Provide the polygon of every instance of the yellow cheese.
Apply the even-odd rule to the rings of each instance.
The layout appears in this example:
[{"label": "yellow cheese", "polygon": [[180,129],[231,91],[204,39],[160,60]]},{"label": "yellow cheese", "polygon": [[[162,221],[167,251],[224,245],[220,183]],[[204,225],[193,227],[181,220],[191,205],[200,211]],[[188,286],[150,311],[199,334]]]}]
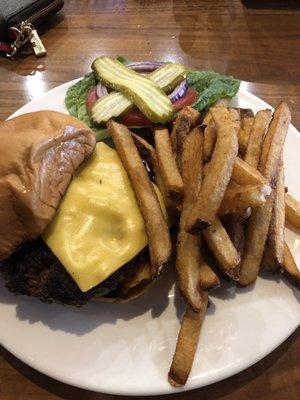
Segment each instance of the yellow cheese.
[{"label": "yellow cheese", "polygon": [[82,291],[87,291],[100,283],[140,252],[148,244],[144,222],[127,174],[116,151],[103,143],[98,143],[93,154],[79,169],[74,176],[54,218],[43,235],[43,239],[63,265]]}]

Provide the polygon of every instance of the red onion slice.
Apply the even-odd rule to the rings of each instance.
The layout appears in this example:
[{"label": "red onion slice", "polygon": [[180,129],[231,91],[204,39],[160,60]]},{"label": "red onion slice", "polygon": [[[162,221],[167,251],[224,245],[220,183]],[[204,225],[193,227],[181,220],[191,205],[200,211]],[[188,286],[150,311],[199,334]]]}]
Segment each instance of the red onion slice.
[{"label": "red onion slice", "polygon": [[166,63],[162,62],[145,61],[141,61],[139,62],[133,62],[126,64],[127,67],[134,70],[138,72],[151,72],[164,65]]},{"label": "red onion slice", "polygon": [[98,98],[100,98],[108,94],[108,92],[106,86],[104,86],[100,81],[96,86],[96,93]]},{"label": "red onion slice", "polygon": [[187,79],[184,79],[174,90],[171,94],[168,95],[172,103],[182,98],[185,94],[189,86]]}]

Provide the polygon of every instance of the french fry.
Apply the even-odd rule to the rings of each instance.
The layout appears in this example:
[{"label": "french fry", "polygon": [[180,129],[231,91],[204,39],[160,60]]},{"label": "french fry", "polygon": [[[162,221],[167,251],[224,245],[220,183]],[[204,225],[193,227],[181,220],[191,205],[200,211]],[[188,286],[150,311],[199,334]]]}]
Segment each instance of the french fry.
[{"label": "french fry", "polygon": [[250,116],[245,115],[242,121],[242,129],[243,127],[245,131],[248,132],[248,139],[249,137],[253,122],[254,122],[254,115]]},{"label": "french fry", "polygon": [[249,116],[245,116],[242,120],[241,127],[238,133],[239,153],[242,157],[246,152],[250,135],[251,128],[254,120],[253,116],[247,117]]},{"label": "french fry", "polygon": [[[207,289],[207,290],[220,286],[220,282],[218,277],[216,274],[205,260],[202,254],[202,250],[200,251],[199,264],[199,273],[200,277],[199,281],[200,283],[200,287],[203,289]],[[192,235],[196,238],[198,236]]]},{"label": "french fry", "polygon": [[245,236],[244,227],[242,223],[238,222],[230,222],[227,229],[227,232],[234,246],[241,256],[242,255],[243,255],[245,243]]},{"label": "french fry", "polygon": [[229,108],[228,110],[232,120],[237,136],[238,142],[238,152],[240,152],[240,143],[239,143],[243,135],[242,134],[242,124],[241,113],[241,109],[237,108]]},{"label": "french fry", "polygon": [[168,378],[170,384],[175,387],[184,385],[186,383],[192,367],[199,339],[201,329],[207,308],[208,300],[208,294],[204,290],[202,293],[202,299],[200,312],[194,312],[191,307],[187,306],[186,310],[181,323],[181,327],[178,335],[176,347],[171,366],[169,371]]},{"label": "french fry", "polygon": [[[203,125],[206,125],[204,132],[204,140],[203,157],[205,162],[207,162],[211,159],[214,149],[217,138],[217,130],[214,121],[210,112],[208,112],[205,117],[203,121]],[[239,109],[229,108],[228,110],[233,123],[235,129],[237,134],[241,127],[241,122]]]},{"label": "french fry", "polygon": [[235,213],[243,213],[248,207],[254,208],[260,206],[265,203],[267,197],[271,192],[271,188],[266,184],[264,185],[252,185],[240,186],[232,188],[228,188],[225,194],[218,212],[219,215],[223,215]]},{"label": "french fry", "polygon": [[273,210],[267,239],[266,248],[268,248],[268,257],[273,265],[274,269],[277,270],[281,267],[283,262],[284,244],[285,217],[285,200],[284,171],[283,160],[282,160],[279,171],[277,183],[275,190],[275,196]]},{"label": "french fry", "polygon": [[144,219],[149,243],[149,248],[152,267],[152,276],[157,276],[161,270],[163,266],[169,259],[171,252],[171,244],[169,230],[161,208],[156,194],[133,140],[131,133],[126,126],[119,124],[111,119],[107,124],[108,128],[120,157],[128,175],[140,209]]},{"label": "french fry", "polygon": [[176,268],[178,276],[178,282],[180,290],[187,303],[196,311],[199,311],[201,306],[201,289],[210,289],[219,286],[220,282],[217,276],[204,260],[201,253],[201,240],[200,236],[191,235],[181,229],[178,235],[177,249]]},{"label": "french fry", "polygon": [[286,193],[285,196],[285,212],[286,220],[294,227],[298,229],[300,229],[300,202],[290,195],[291,194]]},{"label": "french fry", "polygon": [[232,173],[232,179],[236,182],[241,185],[267,184],[268,182],[267,181],[261,173],[255,168],[251,166],[240,158],[241,157],[237,157],[235,161]]},{"label": "french fry", "polygon": [[167,129],[156,128],[154,131],[155,145],[156,153],[160,172],[168,198],[173,200],[178,203],[180,203],[182,199],[183,189],[183,184],[181,176],[179,173],[174,155],[172,151],[170,139],[169,134]]},{"label": "french fry", "polygon": [[283,273],[290,282],[293,285],[298,289],[300,290],[300,271],[289,248],[287,244],[285,243],[284,247],[284,251],[283,266],[282,264],[283,269]]},{"label": "french fry", "polygon": [[281,272],[281,270],[280,266],[276,263],[274,263],[274,260],[271,248],[270,247],[268,244],[268,240],[265,245],[263,256],[260,267],[260,270],[273,274],[277,274]]},{"label": "french fry", "polygon": [[174,123],[173,129],[170,138],[173,152],[176,156],[176,160],[180,173],[182,169],[182,163],[181,158],[183,147],[183,143],[186,137],[191,130],[193,128],[199,123],[200,117],[200,113],[191,107],[185,106],[179,113]]},{"label": "french fry", "polygon": [[233,167],[238,150],[237,136],[232,123],[228,109],[221,107],[211,108],[210,111],[217,127],[218,133],[217,141],[215,147],[207,172],[203,180],[202,186],[196,201],[189,214],[187,222],[186,228],[189,233],[195,233],[200,231],[212,224],[216,216],[231,176]]},{"label": "french fry", "polygon": [[178,237],[177,246],[176,264],[177,278],[180,291],[185,300],[195,312],[199,312],[201,305],[201,294],[199,266],[201,262],[200,255],[200,251],[201,241],[199,236],[194,236],[184,232],[181,227]]},{"label": "french fry", "polygon": [[[284,248],[284,237],[285,215],[285,197],[284,174],[283,158],[281,157],[278,175],[274,180],[275,189],[274,190],[274,202],[273,209],[266,243],[262,262],[262,266],[266,269],[275,273],[281,268],[283,262]],[[261,155],[260,168],[262,171],[266,166],[267,161],[273,139],[276,134],[275,130],[269,129]]]},{"label": "french fry", "polygon": [[154,174],[154,178],[155,182],[158,186],[162,195],[168,211],[169,213],[170,204],[170,200],[167,198],[166,189],[163,182],[159,168],[158,162],[156,154],[154,147],[150,144],[142,137],[132,132],[132,137],[139,153],[142,159],[146,161],[147,164],[151,170]]},{"label": "french fry", "polygon": [[237,135],[241,127],[241,120],[240,113],[239,109],[231,108],[229,108],[228,111],[230,115],[232,121]]},{"label": "french fry", "polygon": [[267,199],[265,205],[256,209],[251,215],[246,224],[245,247],[245,251],[241,263],[241,269],[239,283],[242,286],[246,286],[252,283],[256,280],[263,255],[271,218],[274,201],[274,192]]},{"label": "french fry", "polygon": [[215,124],[212,118],[211,113],[208,112],[203,122],[206,126],[204,130],[204,137],[203,154],[203,158],[205,162],[211,161],[210,160],[214,150],[215,145],[217,138],[217,132]]},{"label": "french fry", "polygon": [[184,184],[184,193],[183,208],[180,220],[180,228],[178,236],[177,247],[176,269],[180,291],[187,302],[195,311],[200,311],[202,303],[201,288],[210,288],[219,285],[219,280],[216,275],[204,261],[201,252],[201,241],[200,236],[195,236],[190,234],[185,231],[186,218],[189,211],[189,205],[193,203],[201,186],[202,174],[203,133],[200,128],[195,128],[187,137],[183,145],[183,150],[182,157],[183,163],[182,176]]},{"label": "french fry", "polygon": [[158,186],[163,197],[166,208],[169,216],[171,216],[176,218],[181,210],[181,205],[176,203],[169,198],[168,198],[166,189],[163,181],[158,162],[156,154],[154,147],[150,144],[142,137],[133,133],[132,132],[132,137],[140,155],[146,162],[149,167],[154,173],[154,181]]},{"label": "french fry", "polygon": [[230,277],[235,280],[239,280],[239,264],[241,260],[240,255],[234,246],[221,221],[217,217],[212,225],[203,231],[202,233],[207,245],[217,261],[220,268],[224,273]]},{"label": "french fry", "polygon": [[259,162],[261,154],[263,140],[268,128],[269,124],[271,120],[272,114],[271,110],[262,110],[257,112],[252,125],[249,138],[246,152],[244,157],[244,161],[257,169]]},{"label": "french fry", "polygon": [[[245,231],[243,222],[240,221],[243,218],[245,218],[247,210],[250,210],[250,214],[251,212],[251,208],[247,208],[246,210],[243,210],[244,214],[239,218],[240,220],[236,220],[236,215],[239,213],[227,215],[228,222],[226,226],[226,230],[235,248],[240,256],[241,258],[243,254],[245,247]],[[240,267],[238,265],[238,272]]]},{"label": "french fry", "polygon": [[[269,229],[272,213],[275,197],[274,190],[264,205],[257,208],[253,211],[247,222],[246,233],[246,249],[241,264],[241,268],[239,284],[242,286],[246,286],[252,283],[256,280],[262,260],[265,245]],[[290,112],[288,106],[283,102],[278,105],[275,111],[264,142],[262,152],[260,163],[260,170],[273,189],[276,184],[279,164],[280,163],[282,151],[290,120]],[[267,154],[266,158],[263,154]],[[268,140],[270,136],[272,139]]]},{"label": "french fry", "polygon": [[[266,134],[264,139],[263,144],[261,151],[261,156],[259,161],[258,170],[262,172],[266,166],[268,154],[271,146],[271,144],[275,134],[275,129],[270,129],[271,127],[270,125],[269,128]],[[273,119],[274,121],[274,116],[275,114],[274,112]],[[279,107],[281,104],[278,106]],[[274,127],[274,122],[273,125]]]},{"label": "french fry", "polygon": [[139,153],[142,159],[144,159],[148,165],[150,169],[156,173],[158,169],[158,163],[155,150],[153,146],[140,136],[134,133],[132,133],[132,137]]},{"label": "french fry", "polygon": [[[262,152],[259,169],[262,174],[267,180],[271,186],[272,189],[276,187],[278,171],[279,165],[281,160],[281,156],[291,117],[290,111],[288,106],[285,102],[281,102],[276,109],[274,113],[273,118],[266,136],[266,139],[269,146],[269,150],[267,152],[267,156],[268,157],[264,158],[264,154],[266,153],[265,148],[266,146],[263,145]],[[268,141],[268,137],[272,137],[270,145],[269,145]]]},{"label": "french fry", "polygon": [[[267,128],[269,125],[272,114],[268,109],[263,111],[259,111],[254,118],[250,116],[244,118],[242,122],[242,127],[238,135],[239,141],[239,147],[240,153],[245,155],[244,160],[249,164],[256,168],[258,165],[261,152],[261,147]],[[243,255],[245,246],[245,232],[243,224],[238,222],[234,222],[229,225],[228,232],[231,233],[234,240],[234,244],[242,247],[242,251],[239,252]],[[232,219],[239,219],[240,221],[248,219],[250,215],[246,214],[242,215],[241,212],[233,214]],[[251,208],[247,208],[246,213],[250,211],[251,215]],[[255,205],[250,206],[255,208]],[[240,234],[241,238],[238,238]],[[241,249],[237,247],[239,251]]]},{"label": "french fry", "polygon": [[199,191],[201,187],[203,176],[203,146],[204,142],[203,137],[203,132],[200,127],[196,127],[190,132],[185,141],[183,146],[182,161],[183,161],[182,178],[184,185],[184,205],[188,206],[193,203],[196,199]]}]

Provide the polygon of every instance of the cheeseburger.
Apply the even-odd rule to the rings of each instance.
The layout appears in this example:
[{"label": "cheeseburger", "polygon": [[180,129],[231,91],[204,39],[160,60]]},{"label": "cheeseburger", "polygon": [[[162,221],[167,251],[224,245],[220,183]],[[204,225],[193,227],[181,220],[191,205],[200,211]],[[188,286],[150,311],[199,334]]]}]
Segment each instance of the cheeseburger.
[{"label": "cheeseburger", "polygon": [[148,241],[144,221],[129,179],[116,150],[103,143],[96,143],[93,132],[82,122],[71,116],[52,111],[39,111],[14,118],[0,124],[1,159],[0,163],[0,272],[5,279],[7,288],[14,293],[37,297],[44,302],[80,306],[92,299],[125,300],[140,294],[151,281]]}]

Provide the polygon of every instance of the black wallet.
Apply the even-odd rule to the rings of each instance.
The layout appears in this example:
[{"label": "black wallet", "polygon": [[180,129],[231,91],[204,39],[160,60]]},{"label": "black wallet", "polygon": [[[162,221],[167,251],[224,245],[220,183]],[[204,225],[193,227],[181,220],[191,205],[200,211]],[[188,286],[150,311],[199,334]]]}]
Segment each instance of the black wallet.
[{"label": "black wallet", "polygon": [[36,28],[50,16],[56,13],[64,6],[64,0],[0,0],[0,53],[8,57],[12,57],[19,53],[25,54],[34,52],[36,56],[42,56],[46,54],[46,51],[38,35]]}]

